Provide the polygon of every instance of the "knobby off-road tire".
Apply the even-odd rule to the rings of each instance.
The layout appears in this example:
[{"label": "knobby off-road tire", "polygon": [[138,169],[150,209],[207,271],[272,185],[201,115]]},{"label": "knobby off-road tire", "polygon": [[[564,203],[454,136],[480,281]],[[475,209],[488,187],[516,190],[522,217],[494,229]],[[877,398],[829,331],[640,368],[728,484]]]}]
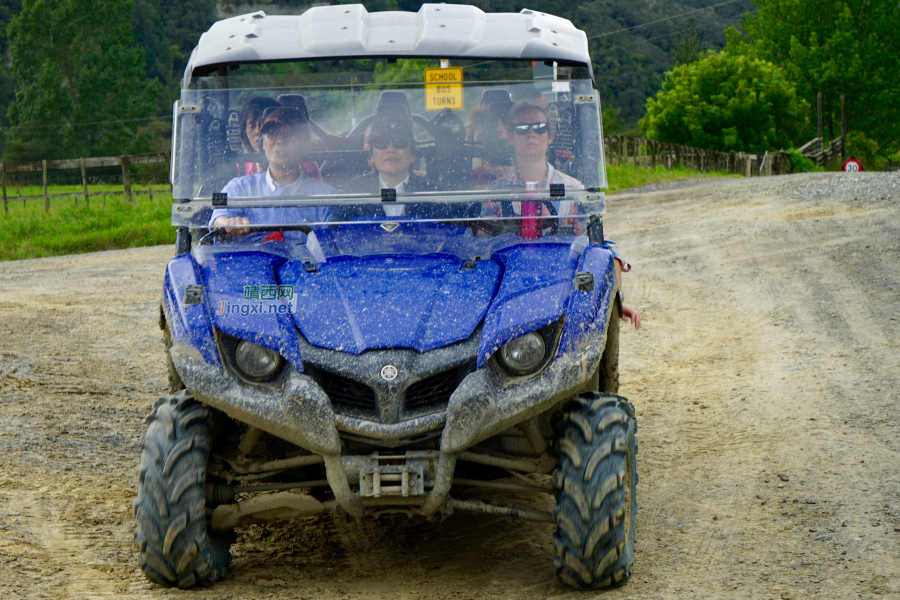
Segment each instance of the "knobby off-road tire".
[{"label": "knobby off-road tire", "polygon": [[586,394],[567,403],[559,425],[558,468],[554,475],[554,483],[557,493],[554,515],[557,526],[554,538],[557,555],[553,562],[561,582],[576,588],[591,590],[625,582],[631,575],[636,535],[635,531],[637,470],[636,465],[636,424],[633,407],[622,397],[609,394]]},{"label": "knobby off-road tire", "polygon": [[614,301],[611,308],[605,347],[599,365],[599,393],[617,394],[619,389],[619,338],[621,313],[618,301]]},{"label": "knobby off-road tire", "polygon": [[160,328],[163,332],[163,341],[165,349],[168,380],[168,393],[173,394],[186,388],[178,373],[171,358],[170,350],[173,344],[173,340],[171,332],[166,322],[163,308],[160,305],[160,313],[159,324]]},{"label": "knobby off-road tire", "polygon": [[233,531],[210,536],[207,528],[205,490],[208,458],[215,434],[216,414],[196,400],[186,390],[160,399],[148,419],[148,428],[141,442],[143,449],[139,471],[138,494],[133,506],[137,523],[135,537],[139,552],[139,564],[148,579],[163,586],[185,588],[210,585],[222,576],[231,560],[229,548],[234,539]]}]

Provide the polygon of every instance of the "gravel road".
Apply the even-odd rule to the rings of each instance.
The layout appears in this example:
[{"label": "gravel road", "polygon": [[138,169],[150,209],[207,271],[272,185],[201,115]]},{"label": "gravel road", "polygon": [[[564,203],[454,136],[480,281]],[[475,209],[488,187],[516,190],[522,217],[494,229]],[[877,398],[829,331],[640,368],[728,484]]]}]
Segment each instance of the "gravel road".
[{"label": "gravel road", "polygon": [[550,525],[458,513],[440,525],[393,518],[349,527],[330,517],[242,529],[226,580],[201,592],[169,591],[147,582],[137,568],[131,511],[144,415],[165,388],[165,370],[157,321],[162,274],[172,246],[0,263],[0,598],[449,598],[851,598],[900,597],[900,406],[900,174],[862,173],[696,181],[608,197],[607,229],[636,268],[624,278],[627,302],[641,309],[644,328],[622,333],[622,393],[636,405],[640,430],[638,538],[633,578],[625,586],[592,595],[561,587],[554,577]]}]

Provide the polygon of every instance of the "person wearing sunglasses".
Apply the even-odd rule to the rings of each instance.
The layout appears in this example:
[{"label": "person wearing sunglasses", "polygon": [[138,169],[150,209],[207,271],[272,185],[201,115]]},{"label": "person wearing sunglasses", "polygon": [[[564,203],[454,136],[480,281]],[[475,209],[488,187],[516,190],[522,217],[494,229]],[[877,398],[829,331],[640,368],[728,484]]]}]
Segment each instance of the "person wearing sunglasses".
[{"label": "person wearing sunglasses", "polygon": [[[262,139],[261,130],[264,121],[263,116],[266,109],[275,109],[283,107],[278,101],[267,97],[256,97],[245,103],[240,113],[239,120],[243,153],[248,154],[261,153],[260,140]],[[267,163],[247,162],[239,162],[238,167],[238,175],[251,175],[266,172]],[[304,175],[321,181],[322,179],[317,163],[312,161],[305,161],[300,164]]]},{"label": "person wearing sunglasses", "polygon": [[[570,189],[580,189],[584,187],[578,180],[554,168],[546,159],[547,150],[552,140],[552,133],[547,113],[542,107],[524,101],[509,112],[509,129],[512,133],[509,140],[515,152],[516,169],[488,184],[488,189],[507,188],[524,188],[525,182],[538,182],[541,189],[549,188],[550,184],[563,184]],[[614,242],[608,242],[608,248],[613,252],[620,291],[622,282],[621,273],[630,271],[631,267],[616,250]],[[630,322],[636,329],[640,329],[640,315],[635,309],[623,303],[622,320]],[[569,201],[556,201],[554,205],[559,215],[570,215],[574,216],[578,214],[576,205]],[[577,233],[583,233],[583,226],[580,218],[573,218],[569,220]],[[546,207],[542,207],[546,217],[551,216]],[[521,209],[515,206],[514,211],[519,215]],[[495,212],[500,207],[494,206]]]},{"label": "person wearing sunglasses", "polygon": [[580,189],[584,186],[576,179],[554,168],[546,159],[547,150],[553,137],[547,113],[541,106],[524,101],[512,108],[508,115],[508,129],[511,133],[509,140],[515,154],[515,168],[508,173],[489,184],[487,189],[494,189],[502,187],[524,187],[525,182],[538,182],[541,189],[548,188],[550,184],[564,184],[567,188]]},{"label": "person wearing sunglasses", "polygon": [[[310,130],[308,114],[303,110],[293,107],[280,107],[268,114],[260,129],[260,146],[269,162],[265,172],[233,178],[222,190],[230,198],[286,197],[292,198],[334,194],[337,190],[326,184],[303,174],[302,159],[310,150]],[[306,234],[298,230],[276,231],[252,231],[253,227],[283,224],[324,223],[331,219],[333,208],[329,206],[261,206],[248,208],[218,208],[213,211],[209,224],[210,228],[225,228],[225,241],[247,243],[277,241],[293,244],[306,243]]]},{"label": "person wearing sunglasses", "polygon": [[[580,181],[554,168],[546,159],[547,151],[553,137],[547,113],[543,107],[525,101],[511,108],[507,118],[507,128],[509,132],[509,142],[513,149],[515,157],[515,167],[507,173],[488,184],[487,189],[510,188],[524,189],[526,182],[537,182],[540,189],[547,189],[552,184],[562,184],[569,189],[580,189],[584,187]],[[577,215],[577,209],[572,201],[555,201],[554,206],[559,215]],[[580,218],[573,218],[568,220],[578,234],[582,233],[583,225]],[[520,203],[514,201],[513,207],[515,214],[520,214]],[[501,209],[495,202],[492,208],[496,211]]]},{"label": "person wearing sunglasses", "polygon": [[[367,194],[379,194],[384,189],[394,189],[399,194],[433,191],[432,187],[423,176],[416,174],[413,169],[417,151],[412,122],[402,105],[381,105],[378,109],[370,134],[365,141],[370,153],[369,161],[373,168],[371,172],[352,179],[344,187],[344,193]],[[445,216],[446,206],[423,203],[407,204],[391,204],[348,205],[337,208],[333,221],[347,221],[361,218],[415,216],[434,218]]]}]

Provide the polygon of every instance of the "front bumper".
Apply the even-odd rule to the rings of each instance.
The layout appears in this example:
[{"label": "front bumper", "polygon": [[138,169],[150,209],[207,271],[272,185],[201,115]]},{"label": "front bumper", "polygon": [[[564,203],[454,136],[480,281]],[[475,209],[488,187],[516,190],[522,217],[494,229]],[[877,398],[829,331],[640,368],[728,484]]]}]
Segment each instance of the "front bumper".
[{"label": "front bumper", "polygon": [[398,446],[425,436],[440,436],[440,454],[431,491],[427,493],[418,509],[423,514],[430,515],[437,511],[446,499],[459,452],[550,409],[559,402],[588,389],[592,384],[605,344],[605,334],[578,349],[552,361],[539,373],[523,377],[510,377],[491,364],[468,374],[453,392],[445,409],[431,414],[409,417],[397,423],[381,423],[347,415],[337,415],[327,394],[310,375],[291,370],[278,385],[251,384],[233,376],[229,371],[209,364],[190,348],[176,344],[170,351],[173,362],[185,385],[198,399],[237,420],[259,428],[324,458],[328,480],[337,500],[348,513],[361,517],[365,511],[359,495],[351,492],[341,461],[341,433],[377,446]]}]

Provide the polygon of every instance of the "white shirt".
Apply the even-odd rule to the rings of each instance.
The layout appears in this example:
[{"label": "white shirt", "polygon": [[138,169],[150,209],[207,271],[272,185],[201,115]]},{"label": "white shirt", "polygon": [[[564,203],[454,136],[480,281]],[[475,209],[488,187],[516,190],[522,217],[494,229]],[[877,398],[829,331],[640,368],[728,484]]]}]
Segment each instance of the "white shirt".
[{"label": "white shirt", "polygon": [[269,169],[267,169],[265,173],[267,185],[272,192],[276,192],[280,189],[290,194],[294,192],[303,184],[304,176],[302,172],[298,173],[298,177],[295,181],[285,185],[281,185],[274,180]]},{"label": "white shirt", "polygon": [[[398,205],[384,204],[383,207],[386,215],[391,217],[404,216],[406,207],[405,205]],[[394,188],[398,194],[404,193],[409,177],[408,175],[404,180],[395,186]],[[387,186],[379,173],[379,189],[390,189],[390,186]]]}]

